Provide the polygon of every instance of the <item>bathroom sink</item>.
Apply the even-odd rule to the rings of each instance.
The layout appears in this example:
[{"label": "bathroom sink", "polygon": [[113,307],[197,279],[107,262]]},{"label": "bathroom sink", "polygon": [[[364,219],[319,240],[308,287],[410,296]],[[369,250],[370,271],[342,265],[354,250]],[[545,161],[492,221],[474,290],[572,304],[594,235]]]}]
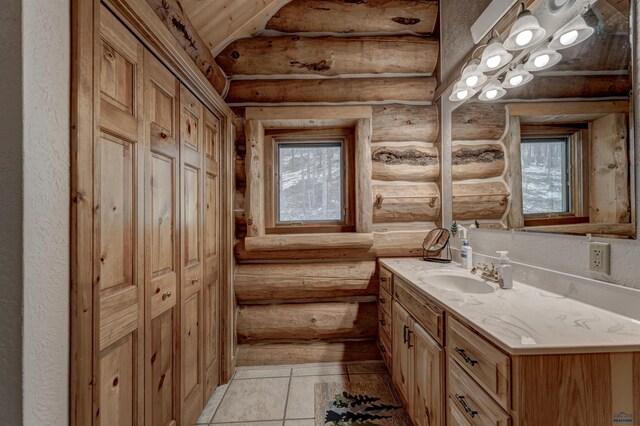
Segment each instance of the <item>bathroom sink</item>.
[{"label": "bathroom sink", "polygon": [[419,277],[431,285],[445,289],[456,291],[469,294],[486,294],[495,292],[495,287],[480,278],[475,276],[457,273],[422,273]]}]

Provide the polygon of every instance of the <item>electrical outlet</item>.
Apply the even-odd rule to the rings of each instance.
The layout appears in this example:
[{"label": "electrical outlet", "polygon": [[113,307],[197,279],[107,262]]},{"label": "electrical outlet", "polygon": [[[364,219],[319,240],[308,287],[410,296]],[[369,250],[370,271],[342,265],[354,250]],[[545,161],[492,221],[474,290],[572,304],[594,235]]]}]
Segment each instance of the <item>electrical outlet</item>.
[{"label": "electrical outlet", "polygon": [[590,271],[595,272],[601,273],[609,275],[610,273],[610,244],[606,243],[598,243],[594,242],[590,244],[590,250],[589,267]]}]

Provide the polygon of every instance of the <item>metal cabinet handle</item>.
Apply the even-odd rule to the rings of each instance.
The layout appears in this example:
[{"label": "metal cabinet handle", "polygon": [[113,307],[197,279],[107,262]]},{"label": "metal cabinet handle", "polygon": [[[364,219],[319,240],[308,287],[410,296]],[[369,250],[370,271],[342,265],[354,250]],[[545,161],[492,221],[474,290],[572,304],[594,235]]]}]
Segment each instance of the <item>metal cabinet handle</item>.
[{"label": "metal cabinet handle", "polygon": [[378,299],[381,304],[386,304],[386,299],[384,298],[380,298]]},{"label": "metal cabinet handle", "polygon": [[457,347],[456,346],[455,350],[464,360],[464,361],[472,366],[474,366],[479,363],[478,362],[478,361],[473,359],[466,354],[465,350]]},{"label": "metal cabinet handle", "polygon": [[407,334],[407,342],[408,348],[412,348],[414,346],[411,342],[411,335],[415,333],[413,331],[409,330]]},{"label": "metal cabinet handle", "polygon": [[199,282],[199,278],[192,279],[192,284],[195,284]]},{"label": "metal cabinet handle", "polygon": [[405,345],[408,341],[408,336],[407,338],[408,333],[407,333],[409,329],[407,325],[404,325],[403,328],[403,343],[405,343]]},{"label": "metal cabinet handle", "polygon": [[385,327],[386,323],[384,319],[380,319],[379,322],[383,327],[384,325]]},{"label": "metal cabinet handle", "polygon": [[169,291],[164,293],[163,292],[162,299],[164,302],[167,298],[171,297],[172,293],[173,292]]},{"label": "metal cabinet handle", "polygon": [[470,407],[466,402],[465,397],[457,394],[455,394],[455,398],[457,399],[464,409],[466,413],[470,415],[471,418],[474,418],[478,413],[478,412],[470,408]]}]

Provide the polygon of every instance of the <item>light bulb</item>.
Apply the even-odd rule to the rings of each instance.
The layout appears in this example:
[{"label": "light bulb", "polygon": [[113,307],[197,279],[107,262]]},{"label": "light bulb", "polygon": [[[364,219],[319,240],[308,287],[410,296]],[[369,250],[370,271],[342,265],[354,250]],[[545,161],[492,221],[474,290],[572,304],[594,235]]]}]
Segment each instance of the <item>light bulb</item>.
[{"label": "light bulb", "polygon": [[501,61],[501,59],[500,55],[496,55],[487,59],[487,67],[491,69],[495,69],[496,68],[500,65]]},{"label": "light bulb", "polygon": [[550,56],[548,54],[545,54],[535,57],[534,62],[535,67],[540,68],[544,67],[548,64],[550,60]]},{"label": "light bulb", "polygon": [[527,45],[532,41],[533,37],[533,32],[530,30],[526,30],[521,32],[516,36],[516,44],[519,46],[525,46]]},{"label": "light bulb", "polygon": [[499,92],[495,89],[494,89],[487,91],[485,95],[486,95],[486,98],[491,99],[495,99],[498,93]]},{"label": "light bulb", "polygon": [[478,83],[479,81],[479,77],[475,75],[473,75],[468,77],[467,76],[466,82],[465,80],[467,86],[471,87],[475,87]]},{"label": "light bulb", "polygon": [[468,95],[468,91],[467,90],[463,90],[456,93],[458,94],[456,95],[458,99],[462,100],[466,99]]},{"label": "light bulb", "polygon": [[511,77],[509,81],[510,85],[515,87],[521,84],[523,80],[523,76],[521,75],[517,75],[512,77]]},{"label": "light bulb", "polygon": [[577,40],[578,36],[578,32],[577,30],[573,30],[563,34],[560,38],[560,42],[563,46],[567,46],[572,44]]}]

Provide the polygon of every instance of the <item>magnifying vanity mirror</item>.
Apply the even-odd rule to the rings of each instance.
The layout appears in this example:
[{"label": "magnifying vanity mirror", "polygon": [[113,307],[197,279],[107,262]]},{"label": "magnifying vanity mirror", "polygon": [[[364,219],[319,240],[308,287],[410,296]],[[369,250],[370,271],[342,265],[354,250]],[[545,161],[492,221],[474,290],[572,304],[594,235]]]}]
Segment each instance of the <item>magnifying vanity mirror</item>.
[{"label": "magnifying vanity mirror", "polygon": [[[630,35],[630,0],[587,0],[567,2],[540,0],[525,2],[507,26],[504,18],[487,37],[487,47],[479,46],[462,69],[449,97],[456,105],[451,117],[452,139],[453,219],[461,222],[478,220],[481,227],[625,238],[636,238],[635,191],[632,95],[632,43]],[[493,69],[502,48],[508,52],[507,60]],[[489,49],[496,53],[493,64],[484,52]]]}]

